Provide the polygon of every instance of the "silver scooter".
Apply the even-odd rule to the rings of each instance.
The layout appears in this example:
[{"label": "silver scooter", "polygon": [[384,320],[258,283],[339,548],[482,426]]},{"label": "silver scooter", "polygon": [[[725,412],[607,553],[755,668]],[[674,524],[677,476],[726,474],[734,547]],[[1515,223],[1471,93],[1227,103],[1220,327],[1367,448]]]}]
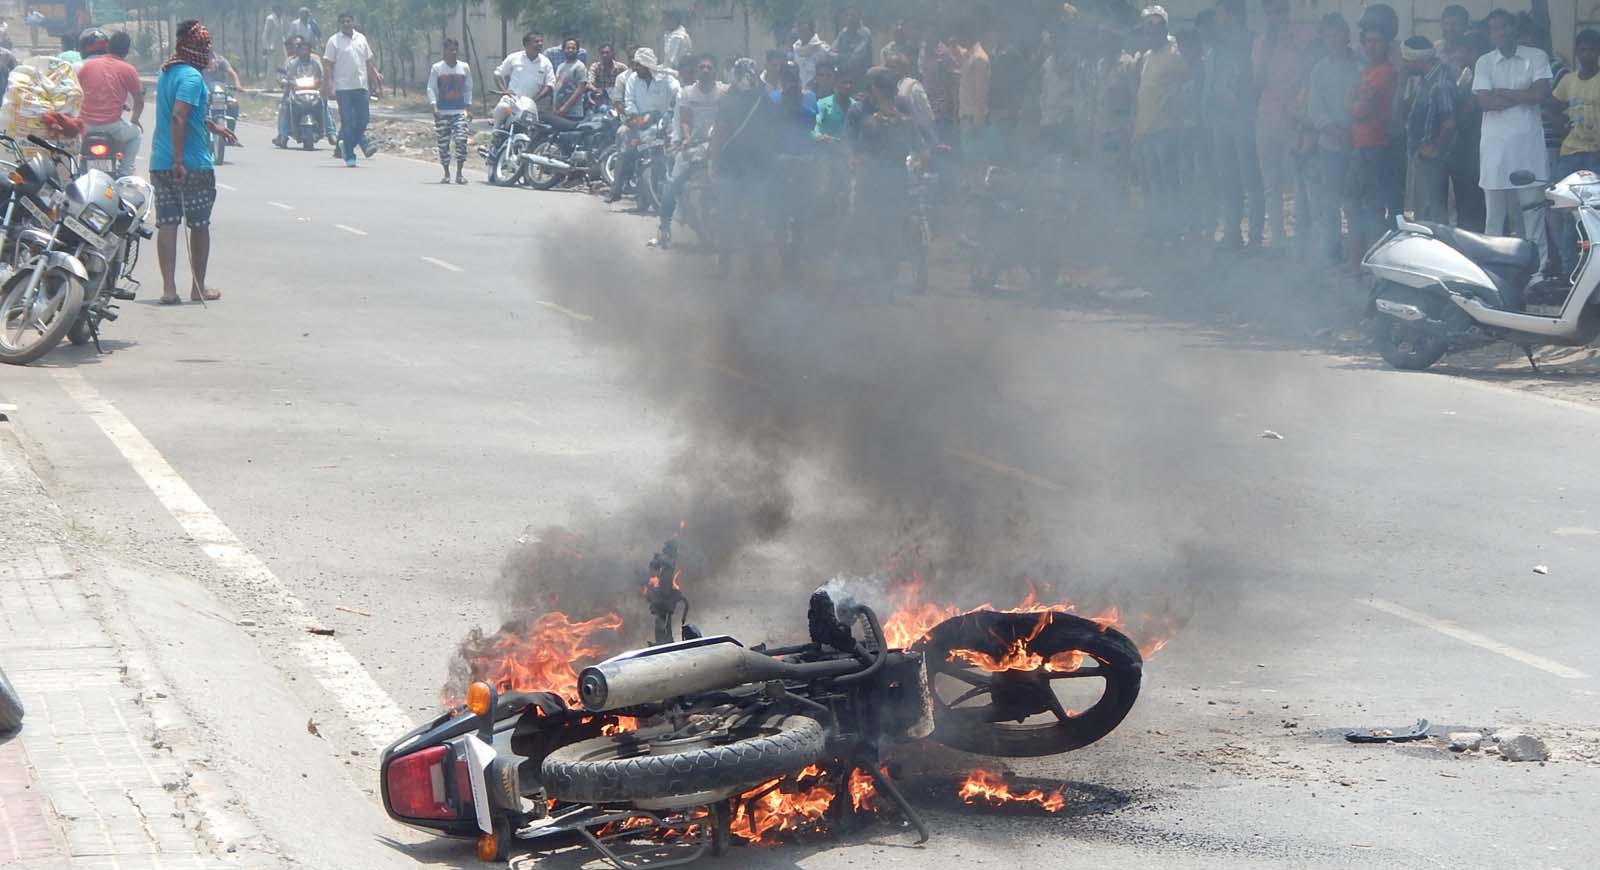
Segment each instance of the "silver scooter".
[{"label": "silver scooter", "polygon": [[[1532,348],[1537,345],[1587,346],[1600,332],[1600,299],[1595,298],[1600,269],[1595,268],[1589,240],[1600,237],[1600,176],[1585,169],[1547,187],[1544,197],[1552,208],[1576,213],[1562,218],[1576,220],[1580,241],[1580,260],[1570,283],[1537,280],[1540,262],[1538,247],[1529,240],[1472,233],[1442,224],[1396,218],[1396,226],[1366,252],[1361,267],[1375,279],[1368,310],[1375,320],[1375,343],[1384,360],[1397,369],[1426,370],[1444,355],[1503,341],[1519,345],[1533,365]],[[1519,171],[1509,176],[1514,185],[1525,186],[1536,182],[1531,172]],[[1550,305],[1522,304],[1524,298],[1557,302]],[[1524,209],[1545,207],[1542,201]]]}]

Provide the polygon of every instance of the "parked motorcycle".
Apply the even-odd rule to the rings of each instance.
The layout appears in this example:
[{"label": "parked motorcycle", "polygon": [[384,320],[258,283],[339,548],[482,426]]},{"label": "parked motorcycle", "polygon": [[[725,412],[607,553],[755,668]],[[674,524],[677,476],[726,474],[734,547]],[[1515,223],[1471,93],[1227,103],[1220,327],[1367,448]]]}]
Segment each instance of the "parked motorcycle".
[{"label": "parked motorcycle", "polygon": [[532,98],[502,94],[502,100],[511,99],[514,108],[506,119],[493,129],[490,144],[479,152],[487,161],[487,174],[489,183],[498,186],[514,186],[523,181],[526,165],[521,157],[535,145],[538,122],[538,110]]},{"label": "parked motorcycle", "polygon": [[[1502,341],[1520,345],[1533,364],[1532,348],[1537,345],[1586,346],[1600,334],[1600,273],[1588,241],[1600,237],[1600,175],[1582,170],[1548,186],[1544,194],[1548,204],[1576,222],[1583,255],[1569,282],[1538,279],[1540,258],[1537,246],[1529,240],[1478,234],[1441,224],[1396,218],[1396,225],[1364,254],[1361,268],[1375,279],[1368,311],[1374,318],[1374,340],[1381,357],[1395,369],[1427,369],[1445,355]],[[1522,187],[1536,182],[1531,172],[1521,171],[1511,174],[1511,182]],[[1521,305],[1523,297],[1558,300],[1556,305]]]},{"label": "parked motorcycle", "polygon": [[9,733],[20,728],[25,712],[20,697],[6,676],[3,670],[0,670],[0,733]]},{"label": "parked motorcycle", "polygon": [[[891,648],[873,608],[823,587],[809,598],[809,642],[784,647],[746,647],[730,636],[704,636],[692,625],[671,626],[682,591],[661,583],[644,589],[656,622],[656,645],[621,654],[580,672],[576,708],[553,692],[505,692],[485,681],[470,685],[464,710],[445,713],[407,733],[383,752],[380,768],[381,799],[392,819],[445,836],[476,837],[481,859],[502,862],[519,843],[533,849],[565,836],[586,844],[619,869],[647,866],[629,846],[659,852],[669,842],[680,864],[727,848],[731,821],[759,784],[794,780],[813,764],[841,783],[857,772],[871,778],[878,795],[926,839],[930,832],[882,769],[884,744],[928,739],[962,750],[1014,758],[1055,754],[1087,746],[1113,730],[1129,712],[1138,694],[1143,661],[1133,642],[1113,628],[1064,612],[973,611],[942,622],[908,648]],[[1052,688],[1056,680],[1101,679],[1100,699],[1068,712]],[[854,813],[848,789],[829,813]],[[671,546],[654,561],[673,576]],[[1020,648],[1032,657],[1015,668],[1006,654]]]},{"label": "parked motorcycle", "polygon": [[584,181],[593,184],[603,182],[604,159],[616,141],[620,119],[608,105],[600,105],[589,113],[574,130],[557,132],[547,125],[537,125],[538,139],[531,149],[522,155],[526,180],[534,189],[547,190],[569,181]]},{"label": "parked motorcycle", "polygon": [[282,87],[288,92],[287,119],[290,138],[298,142],[304,151],[315,150],[316,143],[332,134],[326,127],[327,107],[320,83],[316,75],[299,76],[291,82],[286,78],[281,79]]},{"label": "parked motorcycle", "polygon": [[[211,86],[208,104],[208,119],[221,127],[225,127],[230,131],[235,131],[240,111],[238,101],[231,86],[221,83],[216,83]],[[219,166],[224,163],[227,143],[221,136],[212,136],[213,148],[213,162]]]},{"label": "parked motorcycle", "polygon": [[[969,252],[972,289],[981,293],[996,292],[1005,273],[1016,269],[1025,273],[1032,288],[1039,291],[1054,289],[1065,264],[1058,217],[1065,188],[1060,167],[1041,169],[1033,178],[998,167],[990,167],[985,174],[975,218],[962,242]],[[922,199],[926,201],[930,184],[924,187]],[[923,210],[925,224],[927,211],[925,204]]]},{"label": "parked motorcycle", "polygon": [[670,176],[671,158],[666,152],[669,118],[664,114],[652,117],[641,126],[627,128],[624,136],[627,142],[623,147],[632,148],[638,152],[635,177],[636,185],[634,192],[638,208],[645,211],[659,210]]},{"label": "parked motorcycle", "polygon": [[63,169],[41,188],[49,191],[48,210],[27,196],[19,200],[37,224],[20,230],[17,241],[19,266],[0,285],[0,362],[23,365],[43,356],[65,337],[75,344],[95,343],[98,350],[100,324],[117,318],[115,301],[133,300],[138,282],[131,277],[140,241],[153,235],[143,224],[154,198],[147,181],[133,176],[115,179],[101,170],[76,171],[75,155],[33,135],[28,141],[50,152]]},{"label": "parked motorcycle", "polygon": [[716,200],[714,186],[706,169],[709,156],[710,143],[703,141],[686,147],[678,156],[681,165],[692,173],[679,198],[675,216],[677,221],[690,229],[705,248],[714,250],[716,246],[715,228],[716,224]]}]

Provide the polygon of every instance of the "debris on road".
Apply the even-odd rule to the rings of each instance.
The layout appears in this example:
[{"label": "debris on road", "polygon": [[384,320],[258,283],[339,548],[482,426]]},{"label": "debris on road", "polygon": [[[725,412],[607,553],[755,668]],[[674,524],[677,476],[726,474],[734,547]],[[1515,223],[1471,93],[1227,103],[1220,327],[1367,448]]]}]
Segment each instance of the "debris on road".
[{"label": "debris on road", "polygon": [[320,636],[331,636],[335,635],[335,629],[322,626],[311,626],[306,629],[308,633]]},{"label": "debris on road", "polygon": [[1135,288],[1101,290],[1097,294],[1100,298],[1112,301],[1131,301],[1151,298],[1154,294],[1143,288],[1133,287]]},{"label": "debris on road", "polygon": [[370,617],[373,615],[370,612],[357,608],[341,605],[336,605],[333,609],[340,611],[366,617]]},{"label": "debris on road", "polygon": [[1518,731],[1503,731],[1495,734],[1493,738],[1498,746],[1500,755],[1504,760],[1512,762],[1541,762],[1549,760],[1549,752],[1545,743],[1538,737]]},{"label": "debris on road", "polygon": [[322,736],[314,719],[307,719],[306,729],[309,735],[316,737],[321,738]]},{"label": "debris on road", "polygon": [[244,617],[236,620],[236,625],[243,627],[255,627],[258,623],[254,618]]},{"label": "debris on road", "polygon": [[1533,572],[1542,575],[1548,575],[1550,569],[1545,565],[1541,564],[1533,567]]},{"label": "debris on road", "polygon": [[1448,748],[1454,752],[1468,752],[1475,751],[1481,748],[1485,736],[1480,732],[1452,732],[1447,735]]},{"label": "debris on road", "polygon": [[1410,730],[1398,733],[1390,729],[1373,729],[1366,731],[1353,731],[1346,734],[1345,738],[1348,742],[1357,743],[1387,743],[1410,742],[1420,740],[1426,737],[1429,726],[1428,719],[1419,719]]},{"label": "debris on road", "polygon": [[1260,434],[1260,438],[1272,440],[1284,440],[1283,436],[1274,430],[1266,429]]}]

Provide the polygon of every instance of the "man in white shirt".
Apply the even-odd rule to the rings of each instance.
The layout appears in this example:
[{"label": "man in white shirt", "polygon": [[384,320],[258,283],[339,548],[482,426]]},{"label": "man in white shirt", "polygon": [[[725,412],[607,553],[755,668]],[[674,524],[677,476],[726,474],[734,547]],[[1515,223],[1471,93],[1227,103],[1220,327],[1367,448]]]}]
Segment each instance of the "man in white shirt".
[{"label": "man in white shirt", "polygon": [[[1548,161],[1539,106],[1551,95],[1552,73],[1548,56],[1538,48],[1518,45],[1517,23],[1510,13],[1497,9],[1487,17],[1489,37],[1495,48],[1476,61],[1472,90],[1483,112],[1480,142],[1480,185],[1484,191],[1487,209],[1487,233],[1500,236],[1520,215],[1523,237],[1540,245],[1542,266],[1549,263],[1543,208],[1521,211],[1522,207],[1543,201],[1539,185],[1515,186],[1509,178],[1514,171],[1529,170],[1537,178],[1548,177]],[[1503,300],[1508,310],[1520,309],[1520,287],[1511,294],[1517,298]]]},{"label": "man in white shirt", "polygon": [[324,88],[338,103],[340,118],[338,153],[345,158],[347,167],[356,167],[355,150],[358,144],[369,159],[375,151],[367,138],[366,131],[370,115],[370,97],[379,96],[384,79],[375,64],[372,51],[364,35],[355,31],[353,16],[347,13],[338,18],[339,31],[328,40],[322,59],[324,67]]},{"label": "man in white shirt", "polygon": [[675,107],[680,91],[678,79],[659,68],[655,53],[650,48],[640,48],[635,52],[631,66],[634,75],[626,82],[624,98],[624,143],[614,184],[607,198],[608,204],[617,202],[626,186],[632,179],[638,159],[637,143],[638,133],[656,119],[671,112]]},{"label": "man in white shirt", "polygon": [[685,24],[686,15],[680,10],[668,10],[663,14],[666,32],[663,43],[663,52],[662,61],[674,76],[678,74],[681,62],[688,58],[693,49],[693,45]]},{"label": "man in white shirt", "polygon": [[795,28],[795,38],[791,50],[792,57],[799,68],[803,87],[812,89],[821,96],[827,96],[814,86],[818,62],[827,58],[831,50],[830,46],[820,37],[813,19],[806,18],[797,22]]},{"label": "man in white shirt", "polygon": [[281,7],[275,3],[263,21],[260,49],[266,69],[269,73],[281,65],[286,58]]},{"label": "man in white shirt", "polygon": [[530,31],[523,36],[524,50],[507,56],[494,71],[495,84],[504,94],[493,111],[493,122],[497,127],[516,111],[516,98],[520,97],[538,101],[552,93],[555,79],[554,67],[543,51],[543,35],[537,31]]},{"label": "man in white shirt", "polygon": [[688,160],[684,151],[700,142],[708,142],[719,102],[729,87],[717,80],[717,62],[711,55],[702,55],[695,60],[695,81],[680,91],[674,113],[671,146],[678,154],[670,181],[662,198],[657,236],[650,245],[667,249],[671,243],[671,227],[678,200],[694,174],[704,168],[704,157],[695,161]]}]

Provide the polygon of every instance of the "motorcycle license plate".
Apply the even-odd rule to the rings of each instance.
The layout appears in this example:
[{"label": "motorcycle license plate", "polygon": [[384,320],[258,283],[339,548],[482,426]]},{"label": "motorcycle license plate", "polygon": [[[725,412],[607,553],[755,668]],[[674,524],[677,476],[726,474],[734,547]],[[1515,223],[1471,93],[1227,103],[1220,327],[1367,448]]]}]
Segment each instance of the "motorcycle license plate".
[{"label": "motorcycle license plate", "polygon": [[69,215],[63,218],[63,223],[66,228],[94,247],[98,248],[105,247],[106,241],[103,236],[91,229],[85,224],[76,218]]},{"label": "motorcycle license plate", "polygon": [[37,221],[42,225],[47,226],[55,222],[31,197],[25,197],[21,200],[25,210]]}]

